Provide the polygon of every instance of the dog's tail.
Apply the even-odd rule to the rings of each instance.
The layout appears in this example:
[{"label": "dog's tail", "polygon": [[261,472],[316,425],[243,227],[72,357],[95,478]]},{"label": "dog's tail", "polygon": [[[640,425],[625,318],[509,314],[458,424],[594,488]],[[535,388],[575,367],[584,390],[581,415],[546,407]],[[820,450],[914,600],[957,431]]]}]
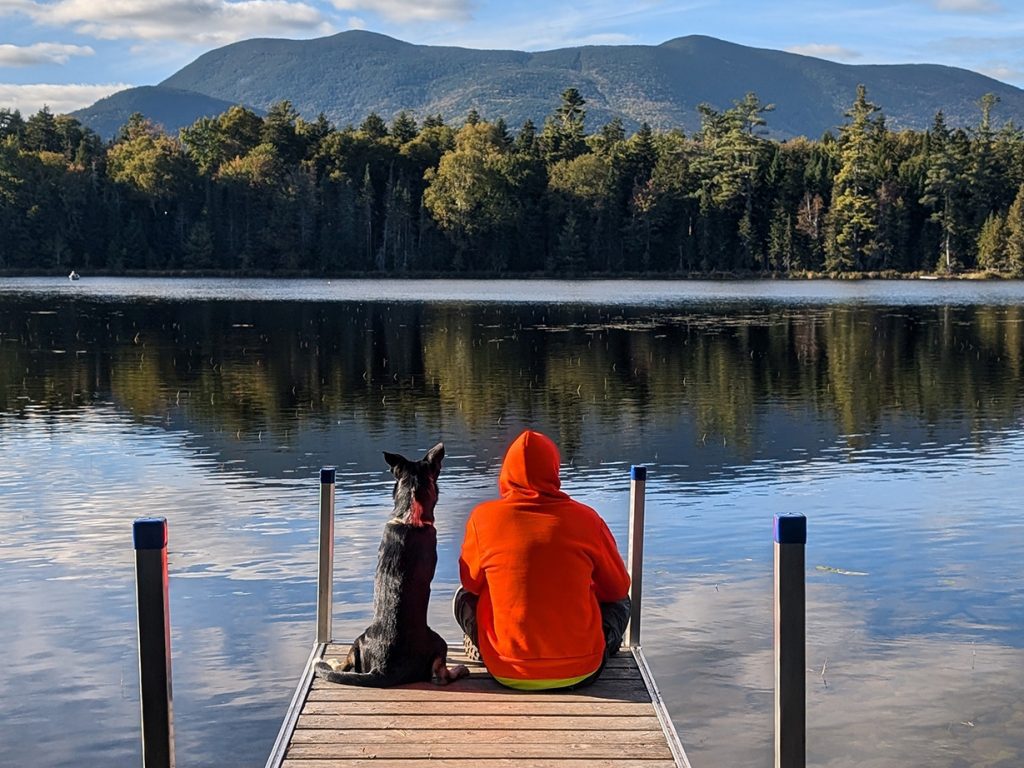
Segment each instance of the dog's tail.
[{"label": "dog's tail", "polygon": [[399,680],[393,680],[391,676],[378,670],[374,670],[369,672],[337,671],[327,662],[321,660],[316,663],[314,668],[316,676],[328,682],[333,683],[366,687],[385,687],[398,684]]}]

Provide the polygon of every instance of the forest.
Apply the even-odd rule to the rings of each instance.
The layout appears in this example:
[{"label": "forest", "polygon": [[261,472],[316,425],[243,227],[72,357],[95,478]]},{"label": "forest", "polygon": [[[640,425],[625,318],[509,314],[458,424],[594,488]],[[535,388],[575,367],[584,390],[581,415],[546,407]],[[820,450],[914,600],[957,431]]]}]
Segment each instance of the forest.
[{"label": "forest", "polygon": [[937,273],[1024,276],[1024,131],[1010,123],[996,124],[997,97],[980,95],[977,124],[969,129],[949,127],[940,111],[926,132],[892,128],[861,85],[836,134],[778,142],[762,135],[773,108],[751,93],[723,111],[702,104],[698,132],[652,131],[646,124],[629,136],[618,119],[587,132],[585,100],[569,87],[540,128],[528,120],[517,129],[470,111],[462,125],[449,125],[440,117],[399,113],[390,123],[372,113],[357,127],[301,118],[287,100],[261,114],[238,105],[170,135],[137,113],[107,142],[73,118],[43,109],[29,117],[0,108],[0,270],[9,274],[162,272],[166,273],[320,275],[785,276]]}]

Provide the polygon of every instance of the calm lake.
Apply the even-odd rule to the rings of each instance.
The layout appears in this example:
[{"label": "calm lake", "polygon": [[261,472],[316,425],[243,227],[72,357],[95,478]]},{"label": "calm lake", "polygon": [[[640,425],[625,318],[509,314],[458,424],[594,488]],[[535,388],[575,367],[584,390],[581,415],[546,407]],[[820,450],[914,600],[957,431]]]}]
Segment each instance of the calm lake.
[{"label": "calm lake", "polygon": [[833,768],[1024,766],[1024,503],[1024,283],[910,282],[626,282],[283,281],[0,278],[0,766],[125,766],[141,764],[132,521],[141,515],[168,517],[176,753],[182,766],[263,766],[314,637],[318,469],[338,466],[334,636],[350,639],[369,616],[377,542],[390,508],[390,479],[381,451],[419,455],[440,439],[447,445],[437,517],[440,547],[431,622],[444,636],[457,637],[449,609],[464,521],[474,503],[494,495],[504,447],[527,425],[548,433],[563,449],[563,488],[601,511],[625,550],[630,463],[649,466],[643,644],[693,766],[772,766],[772,517],[787,511],[807,514],[808,764]]}]

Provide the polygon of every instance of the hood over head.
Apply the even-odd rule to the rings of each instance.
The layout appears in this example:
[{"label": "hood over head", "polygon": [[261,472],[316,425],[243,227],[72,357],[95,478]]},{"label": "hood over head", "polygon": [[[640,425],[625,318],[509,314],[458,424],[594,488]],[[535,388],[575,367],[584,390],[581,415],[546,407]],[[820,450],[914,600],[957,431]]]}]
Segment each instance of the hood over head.
[{"label": "hood over head", "polygon": [[560,489],[559,468],[560,460],[558,448],[552,440],[543,434],[532,430],[528,430],[520,434],[507,451],[499,477],[499,490],[502,497],[519,497],[534,498],[540,496],[567,498]]}]

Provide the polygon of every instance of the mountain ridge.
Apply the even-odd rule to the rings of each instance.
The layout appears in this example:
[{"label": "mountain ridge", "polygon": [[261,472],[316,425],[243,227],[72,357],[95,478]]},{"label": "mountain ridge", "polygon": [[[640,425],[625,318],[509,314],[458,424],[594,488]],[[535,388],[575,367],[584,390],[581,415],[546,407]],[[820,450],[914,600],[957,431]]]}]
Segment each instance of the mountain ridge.
[{"label": "mountain ridge", "polygon": [[[287,98],[307,120],[323,113],[336,124],[358,123],[373,111],[388,120],[403,109],[418,117],[438,113],[451,122],[460,122],[472,108],[486,119],[504,118],[514,128],[528,118],[538,125],[557,106],[562,90],[575,86],[587,101],[588,128],[592,130],[618,116],[631,131],[644,122],[661,131],[677,127],[689,132],[699,127],[698,104],[705,103],[724,110],[751,91],[777,108],[768,117],[768,133],[779,139],[802,135],[814,138],[839,126],[859,84],[865,84],[870,99],[881,106],[891,127],[924,129],[941,109],[952,126],[976,125],[981,115],[977,101],[988,91],[1001,97],[995,118],[1024,122],[1024,90],[968,70],[933,64],[844,64],[768,48],[754,48],[702,35],[679,36],[657,45],[581,46],[533,52],[419,45],[361,29],[309,40],[262,38],[240,41],[206,52],[156,86],[147,86],[150,97],[174,93],[177,106],[159,121],[172,132],[220,105],[240,103],[261,110]],[[103,123],[95,117],[100,103],[74,114],[105,135],[110,135],[112,121],[127,119],[130,102],[139,102],[136,88],[103,99]]]}]

